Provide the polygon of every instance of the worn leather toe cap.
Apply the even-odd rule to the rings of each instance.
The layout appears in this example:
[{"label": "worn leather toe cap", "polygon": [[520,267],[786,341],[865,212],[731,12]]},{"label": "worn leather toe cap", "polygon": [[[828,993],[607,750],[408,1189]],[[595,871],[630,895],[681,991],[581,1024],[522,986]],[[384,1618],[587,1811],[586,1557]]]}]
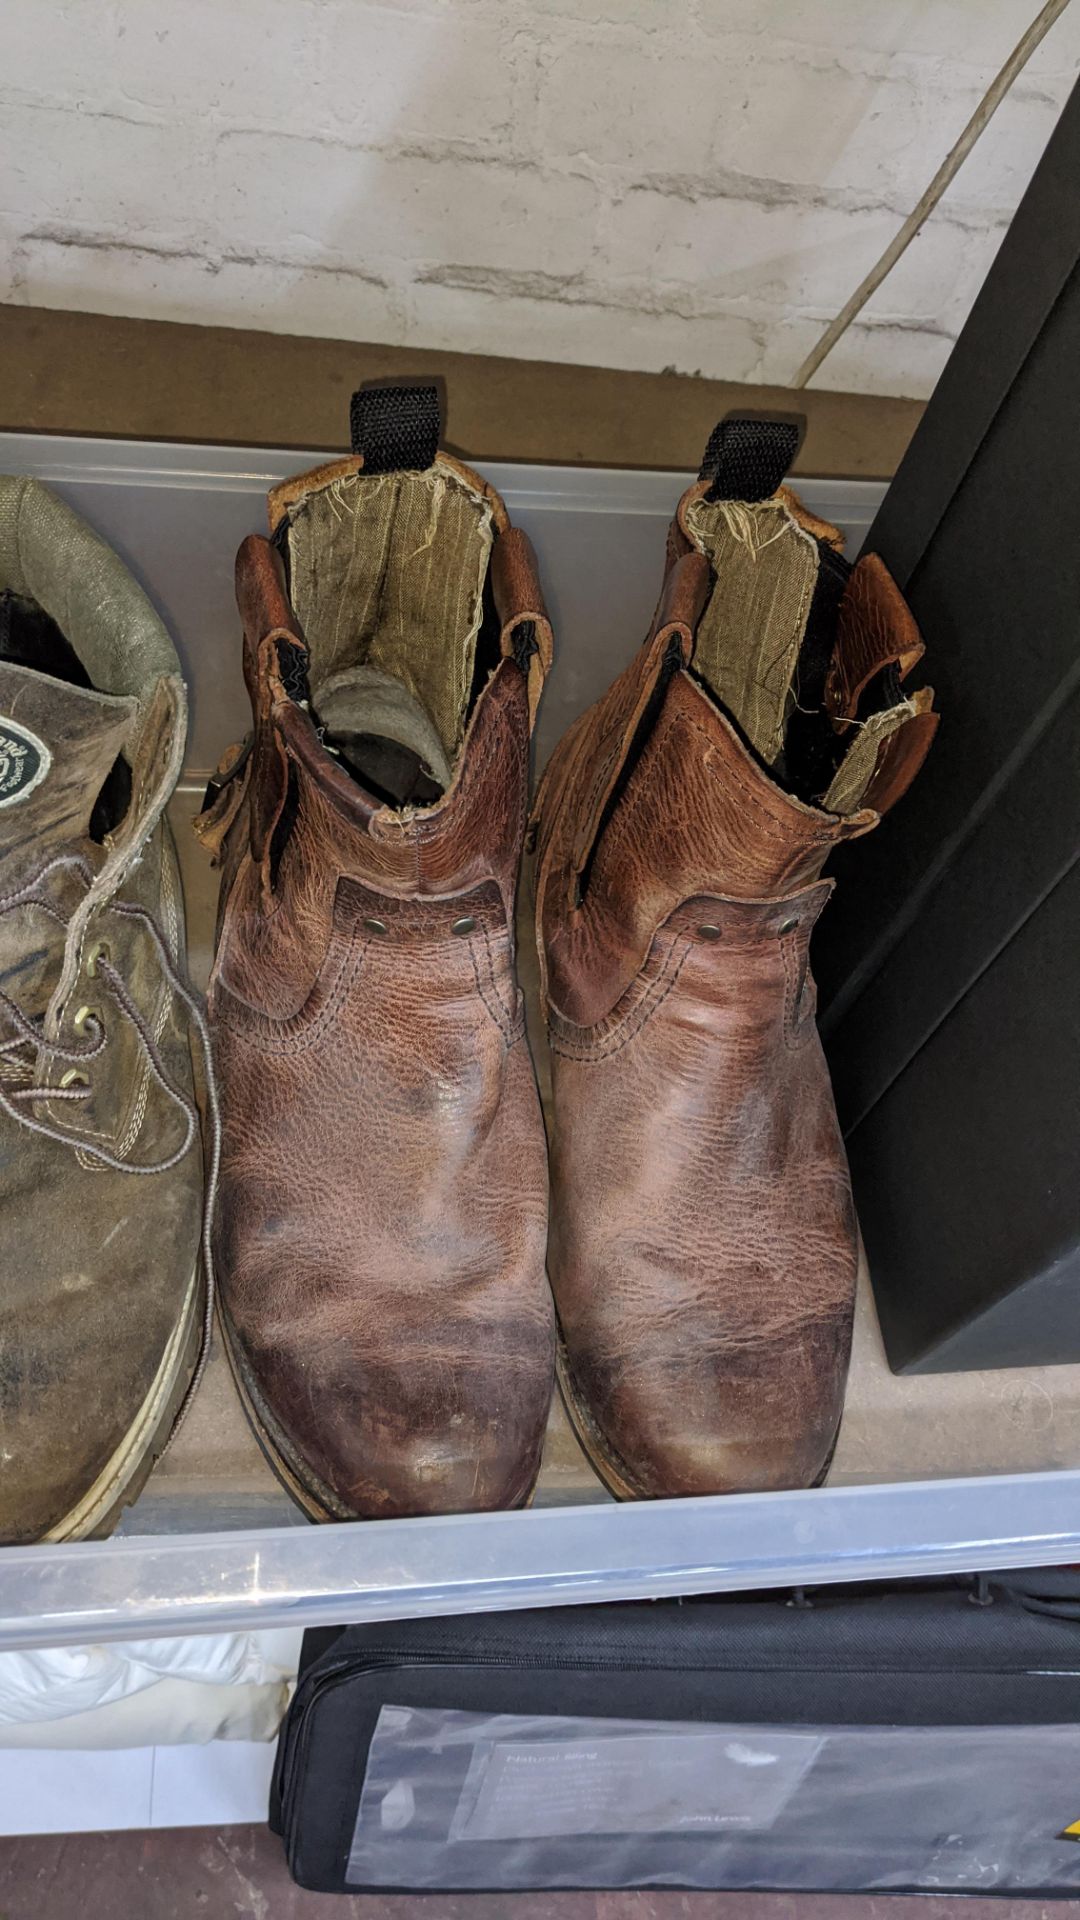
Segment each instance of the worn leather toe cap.
[{"label": "worn leather toe cap", "polygon": [[316,1518],[389,1518],[514,1508],[528,1499],[539,1468],[552,1384],[552,1356],[539,1350],[524,1367],[498,1361],[494,1368],[449,1355],[439,1371],[374,1366],[357,1352],[343,1353],[332,1371],[323,1360],[315,1393],[297,1353],[246,1352],[233,1330],[230,1339],[233,1359],[259,1432]]},{"label": "worn leather toe cap", "polygon": [[658,1369],[654,1360],[620,1365],[590,1363],[583,1354],[563,1354],[562,1381],[574,1421],[597,1470],[614,1491],[626,1498],[670,1498],[794,1489],[811,1486],[824,1475],[834,1445],[842,1408],[842,1369],[821,1382],[813,1404],[795,1409],[782,1366],[748,1380],[725,1368],[722,1355],[709,1364],[687,1352],[678,1368]]}]

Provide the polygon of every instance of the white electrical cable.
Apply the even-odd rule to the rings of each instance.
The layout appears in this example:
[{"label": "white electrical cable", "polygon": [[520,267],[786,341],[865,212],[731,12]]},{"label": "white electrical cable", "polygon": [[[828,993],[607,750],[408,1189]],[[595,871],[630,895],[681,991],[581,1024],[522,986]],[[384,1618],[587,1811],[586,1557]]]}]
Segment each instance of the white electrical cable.
[{"label": "white electrical cable", "polygon": [[804,388],[872,294],[876,291],[923,225],[1045,34],[1069,4],[1069,0],[1047,0],[997,75],[920,200],[885,251],[820,338],[790,383],[794,389]]}]

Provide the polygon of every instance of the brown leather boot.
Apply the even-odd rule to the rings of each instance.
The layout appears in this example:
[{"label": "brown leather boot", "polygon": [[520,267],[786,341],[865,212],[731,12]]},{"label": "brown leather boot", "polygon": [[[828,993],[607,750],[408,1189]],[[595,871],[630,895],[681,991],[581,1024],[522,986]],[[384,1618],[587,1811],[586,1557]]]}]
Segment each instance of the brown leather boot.
[{"label": "brown leather boot", "polygon": [[560,1383],[579,1434],[602,1478],[621,1496],[671,1496],[804,1486],[823,1476],[838,1429],[850,1342],[858,1243],[847,1166],[817,1028],[807,942],[832,886],[818,877],[833,846],[870,830],[916,774],[936,725],[929,690],[907,696],[899,685],[924,651],[910,614],[881,562],[871,555],[851,569],[839,557],[840,537],[779,486],[795,442],[777,423],[726,421],[711,439],[702,478],[678,503],[663,593],[648,641],[606,695],[571,728],[547,767],[537,805],[537,925],[555,1085],[550,1271],[561,1329]]},{"label": "brown leather boot", "polygon": [[200,822],[201,837],[224,857],[220,931],[208,1002],[223,1103],[223,1159],[216,1242],[224,1331],[241,1394],[272,1464],[312,1518],[376,1517],[516,1506],[531,1495],[553,1386],[554,1318],[544,1268],[547,1197],[545,1139],[514,966],[514,900],[526,809],[530,731],[552,647],[531,548],[490,486],[437,447],[435,390],[367,389],[354,400],[354,456],[298,477],[270,495],[271,543],[253,536],[240,549],[236,577],[255,730]]}]

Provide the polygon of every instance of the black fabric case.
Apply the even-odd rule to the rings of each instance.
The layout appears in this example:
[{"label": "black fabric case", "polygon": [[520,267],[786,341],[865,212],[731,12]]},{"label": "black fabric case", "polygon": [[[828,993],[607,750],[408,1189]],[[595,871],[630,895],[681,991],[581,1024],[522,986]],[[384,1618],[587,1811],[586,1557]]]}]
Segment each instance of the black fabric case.
[{"label": "black fabric case", "polygon": [[[794,1596],[784,1594],[527,1611],[313,1631],[305,1636],[299,1685],[280,1735],[269,1823],[283,1837],[290,1870],[302,1887],[349,1893],[345,1872],[372,1734],[384,1704],[478,1712],[785,1725],[1007,1726],[1063,1724],[1080,1718],[1080,1573],[1028,1573],[981,1583],[911,1584],[899,1589],[840,1587]],[[1080,1783],[1064,1780],[1060,1813],[1062,1826],[1080,1813]]]}]

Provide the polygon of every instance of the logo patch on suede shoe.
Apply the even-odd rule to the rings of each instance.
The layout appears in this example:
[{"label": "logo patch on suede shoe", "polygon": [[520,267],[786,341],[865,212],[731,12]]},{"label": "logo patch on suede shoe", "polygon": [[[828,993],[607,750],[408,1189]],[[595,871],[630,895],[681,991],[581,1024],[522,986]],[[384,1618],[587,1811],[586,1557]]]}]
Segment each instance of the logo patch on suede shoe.
[{"label": "logo patch on suede shoe", "polygon": [[51,751],[34,733],[0,714],[0,807],[8,806],[26,798],[44,779],[51,765]]}]

